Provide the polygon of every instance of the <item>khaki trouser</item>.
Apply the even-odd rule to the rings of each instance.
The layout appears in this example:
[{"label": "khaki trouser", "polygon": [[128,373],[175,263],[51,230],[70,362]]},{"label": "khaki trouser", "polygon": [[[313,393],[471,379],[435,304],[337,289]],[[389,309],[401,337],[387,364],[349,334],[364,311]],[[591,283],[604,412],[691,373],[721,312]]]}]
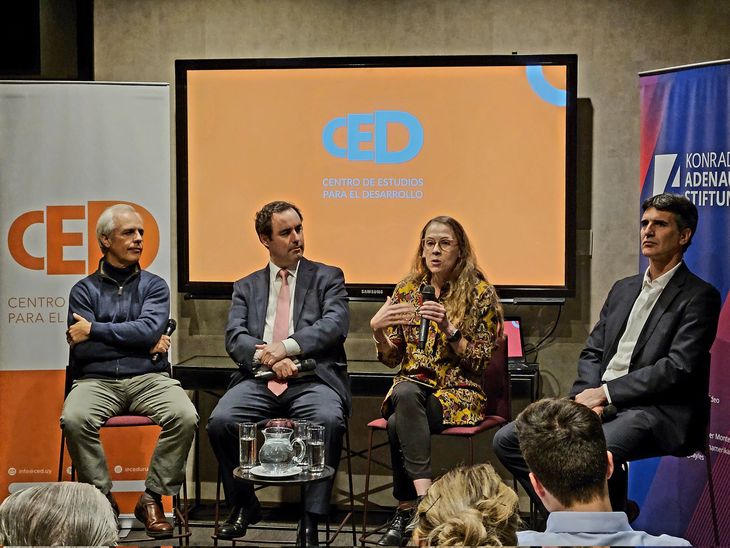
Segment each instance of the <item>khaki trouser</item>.
[{"label": "khaki trouser", "polygon": [[111,491],[112,485],[104,452],[99,439],[99,429],[106,420],[115,415],[128,413],[147,416],[162,428],[149,468],[145,484],[148,489],[163,495],[174,495],[178,493],[185,476],[185,462],[198,424],[198,416],[194,406],[178,382],[164,373],[150,373],[118,380],[106,379],[87,379],[75,381],[65,401],[61,419],[61,426],[65,434],[69,451],[80,481],[92,484],[106,494]]}]

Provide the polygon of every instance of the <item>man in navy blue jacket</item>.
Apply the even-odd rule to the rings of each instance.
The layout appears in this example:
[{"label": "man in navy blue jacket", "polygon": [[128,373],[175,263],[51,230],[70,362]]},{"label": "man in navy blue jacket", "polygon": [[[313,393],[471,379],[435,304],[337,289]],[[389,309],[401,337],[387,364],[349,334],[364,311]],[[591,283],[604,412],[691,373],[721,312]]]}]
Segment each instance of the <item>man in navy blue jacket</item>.
[{"label": "man in navy blue jacket", "polygon": [[[170,378],[167,354],[171,338],[163,333],[169,316],[169,288],[163,279],[140,268],[144,229],[141,217],[130,205],[118,204],[104,210],[97,224],[97,238],[103,254],[97,271],[74,285],[69,298],[67,341],[70,346],[70,373],[75,380],[62,409],[61,423],[79,480],[96,486],[106,495],[118,514],[118,509],[111,493],[112,485],[105,456],[99,438],[99,428],[109,417],[125,413],[146,415],[163,428],[149,466],[145,490],[135,507],[135,516],[144,523],[147,533],[155,538],[172,535],[172,527],[165,519],[161,501],[161,495],[176,495],[184,479],[186,458],[198,423],[197,412],[178,382]],[[158,353],[161,359],[152,359]]]}]

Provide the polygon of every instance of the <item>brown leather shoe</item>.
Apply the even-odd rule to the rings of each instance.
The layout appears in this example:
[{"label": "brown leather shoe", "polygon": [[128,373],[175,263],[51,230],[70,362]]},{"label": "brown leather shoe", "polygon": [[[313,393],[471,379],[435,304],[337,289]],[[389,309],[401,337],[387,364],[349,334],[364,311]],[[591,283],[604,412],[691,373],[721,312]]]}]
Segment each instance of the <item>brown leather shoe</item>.
[{"label": "brown leather shoe", "polygon": [[143,493],[137,503],[134,512],[135,517],[144,524],[148,536],[155,538],[159,538],[171,536],[173,532],[173,527],[165,518],[163,509],[149,494]]}]

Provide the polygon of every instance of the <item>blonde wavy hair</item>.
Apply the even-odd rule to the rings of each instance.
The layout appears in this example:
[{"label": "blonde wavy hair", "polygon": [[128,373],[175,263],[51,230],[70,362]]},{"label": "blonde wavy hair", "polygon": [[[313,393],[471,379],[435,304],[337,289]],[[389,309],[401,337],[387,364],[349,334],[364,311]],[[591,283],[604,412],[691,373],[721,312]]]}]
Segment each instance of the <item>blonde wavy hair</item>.
[{"label": "blonde wavy hair", "polygon": [[[473,308],[476,295],[473,290],[478,281],[488,282],[487,278],[478,265],[476,255],[462,225],[454,218],[447,216],[438,216],[429,220],[421,230],[418,249],[406,280],[417,283],[425,277],[430,278],[430,272],[423,257],[425,234],[431,224],[438,223],[448,226],[454,234],[457,242],[459,254],[451,275],[449,292],[443,303],[450,321],[457,326],[462,325],[462,331],[469,330],[474,326],[464,325],[464,319],[470,317],[465,313]],[[496,305],[500,313],[500,321],[502,316],[502,306],[497,299]]]},{"label": "blonde wavy hair", "polygon": [[457,468],[448,472],[434,483],[418,506],[414,536],[420,546],[517,546],[517,537],[516,532],[520,524],[518,498],[514,490],[505,485],[490,464],[482,464],[474,466]]}]

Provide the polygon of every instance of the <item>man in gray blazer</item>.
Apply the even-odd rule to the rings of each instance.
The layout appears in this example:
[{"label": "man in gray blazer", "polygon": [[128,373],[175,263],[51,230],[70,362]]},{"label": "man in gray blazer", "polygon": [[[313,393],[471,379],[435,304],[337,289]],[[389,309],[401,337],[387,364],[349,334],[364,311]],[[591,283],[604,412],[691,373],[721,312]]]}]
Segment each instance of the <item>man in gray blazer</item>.
[{"label": "man in gray blazer", "polygon": [[[339,462],[346,415],[350,412],[351,400],[344,343],[349,328],[349,312],[343,272],[338,268],[304,259],[304,237],[301,212],[294,204],[278,201],[265,205],[256,215],[256,231],[261,242],[269,251],[270,261],[268,265],[235,283],[226,333],[226,347],[230,356],[239,366],[226,393],[211,414],[207,428],[213,448],[220,464],[227,501],[233,512],[219,529],[218,537],[231,539],[243,536],[248,526],[260,520],[260,506],[251,486],[234,480],[232,473],[239,461],[238,422],[264,422],[267,418],[284,417],[305,419],[325,426],[326,463],[336,468]],[[308,545],[317,545],[317,518],[327,513],[332,486],[330,481],[315,483],[308,487],[305,512],[301,526],[306,529]],[[314,375],[306,376],[298,374],[296,363],[307,359],[316,360]],[[269,382],[255,379],[253,372],[259,368],[270,368],[277,377]]]},{"label": "man in gray blazer", "polygon": [[[650,261],[646,273],[619,280],[610,291],[578,362],[578,376],[569,395],[602,416],[607,445],[616,462],[613,480],[609,482],[612,501],[616,510],[624,510],[626,477],[619,473],[625,461],[670,454],[688,454],[700,447],[704,436],[709,412],[708,392],[710,349],[715,337],[721,304],[720,295],[716,289],[690,272],[682,259],[697,227],[698,213],[693,203],[678,194],[660,194],[642,203],[641,252]],[[513,422],[494,437],[494,450],[498,457],[522,484],[533,499],[538,502],[528,478],[529,471],[521,454]]]}]

